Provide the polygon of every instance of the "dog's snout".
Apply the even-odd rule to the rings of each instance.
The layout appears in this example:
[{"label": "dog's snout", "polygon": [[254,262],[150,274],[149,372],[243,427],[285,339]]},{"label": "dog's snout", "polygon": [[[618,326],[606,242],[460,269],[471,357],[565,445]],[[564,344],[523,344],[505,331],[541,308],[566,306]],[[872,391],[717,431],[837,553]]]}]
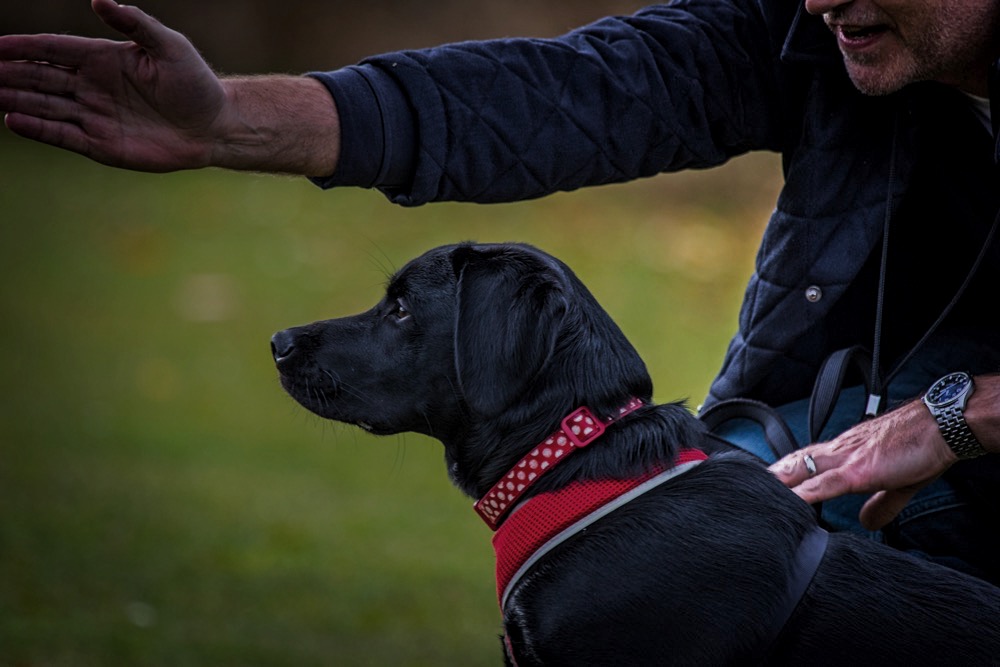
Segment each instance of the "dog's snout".
[{"label": "dog's snout", "polygon": [[283,330],[274,334],[271,339],[271,349],[273,357],[276,363],[280,363],[290,357],[295,351],[295,336],[288,330]]}]

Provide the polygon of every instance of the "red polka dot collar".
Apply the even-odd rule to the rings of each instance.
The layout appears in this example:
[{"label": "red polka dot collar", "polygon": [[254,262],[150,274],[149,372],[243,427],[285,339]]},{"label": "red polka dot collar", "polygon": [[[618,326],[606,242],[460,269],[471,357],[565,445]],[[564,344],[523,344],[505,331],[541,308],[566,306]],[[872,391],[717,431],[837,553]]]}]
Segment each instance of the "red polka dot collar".
[{"label": "red polka dot collar", "polygon": [[627,404],[619,409],[618,413],[604,420],[599,419],[585,406],[579,408],[562,420],[560,429],[551,435],[519,461],[501,480],[475,504],[474,509],[494,532],[503,518],[516,504],[521,497],[542,475],[550,470],[567,455],[590,444],[604,433],[606,426],[633,412],[644,405],[642,399],[632,398]]}]

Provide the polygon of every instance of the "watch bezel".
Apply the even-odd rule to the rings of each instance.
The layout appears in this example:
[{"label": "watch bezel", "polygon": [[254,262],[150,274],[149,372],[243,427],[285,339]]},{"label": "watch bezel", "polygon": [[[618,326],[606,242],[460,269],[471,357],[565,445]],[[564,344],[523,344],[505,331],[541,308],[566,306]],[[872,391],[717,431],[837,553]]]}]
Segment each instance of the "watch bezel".
[{"label": "watch bezel", "polygon": [[[968,389],[972,384],[972,377],[964,371],[956,371],[939,378],[926,392],[924,399],[927,405],[934,408],[941,408],[956,404],[961,401],[960,407],[964,409],[964,399],[968,393]],[[942,399],[940,395],[945,389],[949,389],[954,386],[959,386],[957,392]]]}]

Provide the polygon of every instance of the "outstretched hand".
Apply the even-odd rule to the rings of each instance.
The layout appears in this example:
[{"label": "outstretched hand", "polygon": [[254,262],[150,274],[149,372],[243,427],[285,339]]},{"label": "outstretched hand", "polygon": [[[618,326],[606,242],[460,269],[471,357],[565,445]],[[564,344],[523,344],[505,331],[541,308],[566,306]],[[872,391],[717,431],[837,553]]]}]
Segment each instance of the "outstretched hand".
[{"label": "outstretched hand", "polygon": [[119,5],[112,0],[92,0],[93,9],[105,24],[122,34],[128,42],[60,35],[0,36],[0,104],[8,129],[22,136],[76,152],[108,165],[147,171],[164,171],[205,166],[211,162],[213,128],[226,106],[226,88],[186,37],[170,29],[137,8]]},{"label": "outstretched hand", "polygon": [[[917,491],[933,481],[958,459],[941,438],[934,420],[919,399],[879,417],[858,424],[829,442],[810,445],[782,459],[771,466],[770,470],[797,494],[811,504],[834,498],[849,493],[873,493],[861,510],[860,521],[866,529],[875,530],[885,526],[900,512]],[[812,457],[816,472],[812,474],[805,463],[807,457]]]}]

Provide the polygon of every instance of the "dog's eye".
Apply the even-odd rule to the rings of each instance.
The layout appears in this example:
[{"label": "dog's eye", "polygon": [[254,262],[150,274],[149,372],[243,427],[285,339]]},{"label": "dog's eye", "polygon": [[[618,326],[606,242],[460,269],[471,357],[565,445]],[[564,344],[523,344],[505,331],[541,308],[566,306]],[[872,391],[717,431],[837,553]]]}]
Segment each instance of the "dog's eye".
[{"label": "dog's eye", "polygon": [[410,313],[402,302],[401,300],[396,300],[396,308],[392,312],[393,317],[400,321],[407,319],[410,315]]}]

